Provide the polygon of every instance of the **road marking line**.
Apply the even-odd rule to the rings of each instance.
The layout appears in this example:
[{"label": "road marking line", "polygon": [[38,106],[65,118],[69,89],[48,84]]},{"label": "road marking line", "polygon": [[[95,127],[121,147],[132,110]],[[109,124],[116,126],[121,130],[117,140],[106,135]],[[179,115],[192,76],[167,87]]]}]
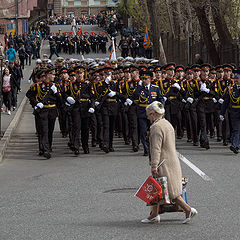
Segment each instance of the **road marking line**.
[{"label": "road marking line", "polygon": [[180,160],[186,164],[187,165],[201,177],[206,181],[214,181],[202,171],[196,166],[188,160],[188,159],[178,152],[177,153],[177,154]]}]

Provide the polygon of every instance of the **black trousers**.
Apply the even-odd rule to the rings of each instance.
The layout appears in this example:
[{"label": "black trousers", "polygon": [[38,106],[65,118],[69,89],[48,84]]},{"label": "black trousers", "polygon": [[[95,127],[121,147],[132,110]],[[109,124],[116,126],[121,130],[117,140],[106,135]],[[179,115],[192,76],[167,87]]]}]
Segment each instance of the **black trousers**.
[{"label": "black trousers", "polygon": [[208,131],[210,132],[210,136],[214,136],[214,112],[209,112],[211,113],[206,113],[206,119],[207,129],[207,133]]},{"label": "black trousers", "polygon": [[113,147],[113,138],[115,126],[116,115],[112,115],[102,114],[103,128],[103,145],[107,147],[108,148]]},{"label": "black trousers", "polygon": [[91,132],[92,142],[92,143],[96,143],[97,141],[97,119],[95,114],[91,114],[90,118],[89,119],[89,124]]},{"label": "black trousers", "polygon": [[55,128],[55,123],[57,115],[57,110],[55,109],[42,109],[38,114],[39,118],[40,128],[40,140],[39,144],[43,145],[42,146],[42,150],[45,152],[51,152],[53,136],[54,126]]},{"label": "black trousers", "polygon": [[24,68],[24,63],[25,57],[19,56],[20,61],[20,65],[22,68],[23,70]]},{"label": "black trousers", "polygon": [[96,114],[97,126],[97,141],[101,147],[102,143],[103,145],[103,127],[102,114],[100,112],[96,112],[95,116]]},{"label": "black trousers", "polygon": [[63,136],[66,136],[67,135],[69,131],[68,126],[68,115],[67,111],[64,110],[66,109],[60,108],[58,110],[59,113],[58,118],[59,122],[60,130]]},{"label": "black trousers", "polygon": [[12,95],[11,91],[7,92],[2,92],[3,96],[3,102],[7,109],[7,110],[11,110],[12,96]]},{"label": "black trousers", "polygon": [[138,126],[137,111],[137,107],[135,106],[130,106],[127,113],[129,126],[129,136],[132,141],[132,146],[138,146]]},{"label": "black trousers", "polygon": [[147,133],[149,129],[150,125],[150,123],[148,119],[143,118],[139,118],[138,120],[140,133],[140,138],[144,148],[144,153],[149,153],[149,148],[147,142]]},{"label": "black trousers", "polygon": [[208,146],[209,145],[209,141],[207,135],[207,130],[206,119],[206,115],[205,111],[201,109],[197,109],[197,114],[198,118],[199,122],[198,120],[200,135],[200,145],[204,146]]},{"label": "black trousers", "polygon": [[198,143],[198,127],[197,114],[196,109],[190,109],[192,108],[185,110],[185,124],[187,133],[187,137],[189,141],[191,138],[193,141],[193,143]]},{"label": "black trousers", "polygon": [[26,58],[26,66],[28,63],[29,67],[31,64],[32,54],[29,54]]},{"label": "black trousers", "polygon": [[122,129],[123,137],[126,144],[130,139],[129,126],[129,122],[128,115],[126,111],[122,111],[121,113],[122,117]]},{"label": "black trousers", "polygon": [[73,108],[71,112],[72,124],[72,139],[73,147],[77,150],[79,150],[80,146],[80,134],[81,136],[82,149],[87,150],[89,148],[88,144],[89,132],[89,128],[88,122],[89,124],[89,118],[87,117],[81,116],[79,108]]},{"label": "black trousers", "polygon": [[37,134],[38,139],[39,151],[41,152],[45,151],[43,149],[42,143],[41,130],[41,124],[39,114],[36,113],[34,116],[35,116],[35,126]]}]

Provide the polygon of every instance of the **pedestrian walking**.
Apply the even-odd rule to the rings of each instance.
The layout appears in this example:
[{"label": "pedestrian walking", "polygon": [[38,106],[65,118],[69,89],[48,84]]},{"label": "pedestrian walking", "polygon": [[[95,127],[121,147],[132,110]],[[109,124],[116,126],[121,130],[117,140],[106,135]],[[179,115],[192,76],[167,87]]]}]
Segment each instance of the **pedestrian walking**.
[{"label": "pedestrian walking", "polygon": [[27,59],[27,55],[28,55],[25,50],[24,45],[22,45],[18,51],[20,61],[20,65],[23,70],[24,68],[24,63],[26,57]]},{"label": "pedestrian walking", "polygon": [[7,66],[4,70],[3,77],[2,89],[3,97],[3,102],[6,107],[7,113],[9,115],[11,115],[11,99],[12,91],[11,91],[13,87],[14,86],[16,85],[18,87],[16,80],[14,77],[14,75],[10,73],[10,71],[8,67]]},{"label": "pedestrian walking", "polygon": [[[198,213],[196,209],[191,207],[183,200],[182,196],[182,173],[180,164],[179,160],[177,156],[175,142],[175,133],[174,129],[170,123],[164,117],[165,110],[162,103],[155,101],[146,108],[146,114],[151,124],[149,138],[150,148],[149,146],[150,154],[150,158],[151,172],[154,177],[167,177],[168,183],[169,196],[171,201],[182,208],[186,214],[186,218],[183,222],[184,224],[190,222],[191,219]],[[143,223],[149,223],[160,222],[159,208],[159,204],[154,205],[151,213],[149,217],[141,221]]]},{"label": "pedestrian walking", "polygon": [[16,58],[16,52],[14,48],[13,49],[13,45],[10,45],[10,47],[7,52],[8,58],[9,63],[10,61],[14,61]]}]

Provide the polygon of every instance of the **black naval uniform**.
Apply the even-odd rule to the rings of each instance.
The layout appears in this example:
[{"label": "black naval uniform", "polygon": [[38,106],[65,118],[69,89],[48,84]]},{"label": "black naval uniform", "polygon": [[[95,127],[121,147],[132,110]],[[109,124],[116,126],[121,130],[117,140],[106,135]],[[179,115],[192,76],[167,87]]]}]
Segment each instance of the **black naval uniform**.
[{"label": "black naval uniform", "polygon": [[193,146],[198,146],[198,121],[196,108],[200,94],[199,89],[199,83],[198,79],[194,79],[192,80],[185,80],[183,83],[184,92],[184,96],[186,101],[185,107],[186,125],[187,134],[188,142],[193,141]]},{"label": "black naval uniform", "polygon": [[72,141],[74,153],[77,155],[79,154],[80,142],[80,131],[81,133],[81,141],[83,150],[85,154],[89,153],[88,139],[89,137],[89,115],[90,117],[89,109],[92,108],[94,109],[94,93],[91,84],[87,81],[82,82],[80,81],[72,81],[69,85],[64,95],[64,99],[66,100],[67,105],[71,105],[66,98],[71,97],[75,100],[75,103],[70,106],[71,108],[72,128],[72,136],[73,140]]},{"label": "black naval uniform", "polygon": [[[213,100],[216,96],[215,87],[213,83],[208,79],[204,80],[201,80],[200,84],[200,88],[201,94],[200,94],[197,106],[197,112],[199,121],[200,139],[200,146],[204,148],[209,149],[209,141],[207,135],[207,118],[208,120],[209,121],[213,121],[212,117],[211,117],[213,113],[215,108]],[[201,90],[201,85],[205,83],[206,84],[206,88],[209,89],[209,93],[202,91]],[[209,122],[209,126],[212,128],[211,124],[213,122]],[[212,129],[209,130],[212,131]]]},{"label": "black naval uniform", "polygon": [[[231,87],[232,87],[233,82],[232,79],[218,79],[216,82],[216,90],[218,98],[218,102],[216,112],[218,117],[220,115],[222,104],[225,102],[223,102],[226,97],[228,93],[228,89]],[[219,119],[217,118],[218,122],[217,121],[217,126],[218,136],[222,137],[224,146],[228,145],[228,141],[230,138],[230,130],[229,115],[229,111],[226,111],[225,115],[224,116],[224,121],[219,121]]]},{"label": "black naval uniform", "polygon": [[144,154],[146,157],[149,153],[149,149],[146,140],[147,136],[147,132],[150,126],[150,123],[146,115],[146,107],[150,104],[155,101],[158,101],[164,104],[164,100],[159,87],[154,85],[150,84],[149,88],[142,86],[138,85],[136,89],[133,94],[133,98],[135,101],[136,99],[138,104],[137,111],[138,120],[140,132],[140,138],[144,148]]},{"label": "black naval uniform", "polygon": [[139,82],[131,80],[133,81],[126,82],[122,88],[122,92],[125,97],[133,101],[131,105],[127,105],[126,102],[124,103],[126,111],[128,121],[129,129],[129,137],[132,141],[133,150],[136,152],[138,151],[138,128],[137,109],[137,101],[134,102],[133,95],[138,85],[138,83]]},{"label": "black naval uniform", "polygon": [[[113,81],[106,83],[106,81],[102,81],[95,85],[95,91],[98,101],[99,101],[98,110],[101,114],[103,126],[103,139],[102,150],[107,153],[110,151],[114,151],[113,146],[113,138],[115,126],[115,122],[117,114],[118,114],[119,108],[118,100],[124,97],[122,95],[120,92],[119,87],[117,83]],[[111,97],[109,95],[112,90],[115,94],[115,95]]]},{"label": "black naval uniform", "polygon": [[[61,102],[61,95],[58,90],[55,95],[51,89],[51,87],[56,84],[47,82],[41,82],[32,85],[26,94],[30,101],[30,103],[34,108],[34,113],[36,117],[39,121],[39,147],[40,147],[39,151],[39,155],[43,155],[47,158],[51,158],[52,144],[53,134],[55,123],[58,113],[56,106],[58,102]],[[36,104],[41,103],[43,104],[43,108],[39,108]]]},{"label": "black naval uniform", "polygon": [[[224,102],[221,109],[221,115],[224,116],[228,108],[229,108],[231,124],[232,126],[232,145],[230,148],[230,150],[234,152],[236,155],[239,151],[240,145],[240,86],[235,84],[233,87],[229,87],[229,89]],[[240,75],[239,71],[238,74]]]}]

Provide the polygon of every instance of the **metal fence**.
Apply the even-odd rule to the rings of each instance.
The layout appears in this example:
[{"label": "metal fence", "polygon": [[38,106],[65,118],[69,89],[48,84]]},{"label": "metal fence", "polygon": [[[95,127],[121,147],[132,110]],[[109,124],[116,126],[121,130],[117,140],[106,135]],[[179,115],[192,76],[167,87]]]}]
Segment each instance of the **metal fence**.
[{"label": "metal fence", "polygon": [[[168,33],[161,33],[161,36],[167,60],[167,62],[174,62],[177,64],[181,64],[185,66],[190,65],[194,63],[194,58],[195,54],[200,54],[201,58],[204,62],[212,64],[212,62],[203,40],[195,40],[193,35],[188,38],[190,39],[182,39],[179,37],[175,38]],[[240,42],[236,41],[232,44],[222,47],[218,41],[216,41],[215,44],[217,47],[217,51],[219,55],[220,60],[220,64],[229,63],[234,63],[239,67],[239,61],[240,55],[239,44]]]}]

